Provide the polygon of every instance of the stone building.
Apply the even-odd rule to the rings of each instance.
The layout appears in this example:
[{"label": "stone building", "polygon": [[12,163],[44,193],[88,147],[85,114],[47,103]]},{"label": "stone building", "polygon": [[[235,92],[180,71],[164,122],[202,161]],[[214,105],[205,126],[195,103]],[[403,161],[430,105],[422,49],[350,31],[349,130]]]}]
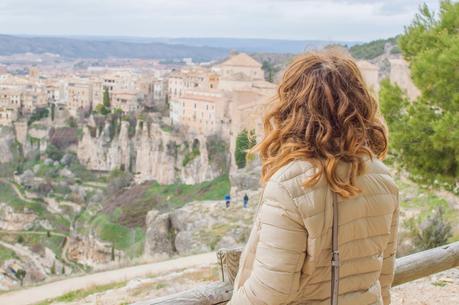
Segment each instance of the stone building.
[{"label": "stone building", "polygon": [[124,113],[135,112],[139,112],[142,108],[144,101],[144,96],[142,93],[138,93],[134,91],[113,91],[111,97],[111,105],[112,109],[120,109]]},{"label": "stone building", "polygon": [[16,108],[16,109],[21,108],[22,104],[22,94],[21,90],[15,89],[1,89],[0,87],[0,106]]},{"label": "stone building", "polygon": [[18,109],[16,108],[0,107],[0,125],[10,125],[15,121],[17,120],[18,116]]},{"label": "stone building", "polygon": [[171,100],[180,97],[186,90],[199,88],[202,89],[217,89],[219,81],[219,76],[215,73],[206,69],[195,67],[191,69],[184,69],[180,71],[175,71],[169,74],[168,79],[168,88],[169,100]]},{"label": "stone building", "polygon": [[262,65],[250,56],[244,53],[238,53],[240,54],[233,55],[227,60],[212,68],[219,76],[219,80],[218,89],[229,91],[238,90],[246,90],[252,87],[253,82],[264,81],[264,73],[262,69]]},{"label": "stone building", "polygon": [[83,111],[87,111],[93,107],[93,88],[92,84],[89,79],[75,79],[68,82],[67,93],[67,105],[69,113],[73,116],[76,116]]},{"label": "stone building", "polygon": [[209,135],[222,131],[224,125],[228,123],[228,120],[224,117],[227,113],[228,99],[224,92],[214,89],[197,89],[193,90],[188,90],[180,97],[171,100],[170,105],[170,114],[172,125],[183,127],[194,134]]}]

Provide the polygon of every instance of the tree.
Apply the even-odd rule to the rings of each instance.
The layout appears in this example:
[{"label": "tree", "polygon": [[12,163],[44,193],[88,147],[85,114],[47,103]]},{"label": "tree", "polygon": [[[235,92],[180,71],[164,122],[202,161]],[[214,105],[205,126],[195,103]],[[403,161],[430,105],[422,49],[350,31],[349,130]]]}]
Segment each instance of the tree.
[{"label": "tree", "polygon": [[35,121],[38,121],[49,116],[49,112],[48,108],[36,108],[30,117],[28,121],[28,126],[32,125]]},{"label": "tree", "polygon": [[78,127],[78,123],[75,117],[71,116],[70,116],[65,120],[67,121],[65,121],[68,127],[72,128],[76,128]]},{"label": "tree", "polygon": [[51,159],[56,161],[60,161],[62,158],[64,154],[64,152],[59,149],[59,148],[52,144],[48,144],[48,145],[45,152],[46,152],[47,157]]},{"label": "tree", "polygon": [[110,98],[108,90],[108,88],[104,88],[103,99],[103,106],[107,107],[105,108],[110,108],[111,106]]},{"label": "tree", "polygon": [[253,130],[249,133],[245,128],[237,137],[236,139],[235,158],[236,164],[238,168],[243,168],[246,166],[247,158],[247,151],[254,146],[255,146],[256,143]]},{"label": "tree", "polygon": [[23,282],[26,275],[26,271],[22,269],[19,269],[15,274],[16,278],[21,282],[21,286],[23,286]]},{"label": "tree", "polygon": [[457,32],[459,24],[459,3],[453,3],[449,1],[442,1],[439,16],[434,15],[426,5],[422,6],[413,23],[406,28],[404,33],[399,39],[399,44],[404,57],[410,62],[411,73],[414,82],[421,92],[421,96],[415,101],[410,104],[402,91],[387,82],[383,84],[380,94],[381,108],[387,120],[391,133],[391,147],[400,160],[401,164],[418,178],[429,183],[442,182],[453,189],[458,181],[459,169],[459,91],[457,87],[459,76],[457,69],[459,65],[459,36]]},{"label": "tree", "polygon": [[54,261],[50,269],[50,273],[54,275],[55,273],[56,275],[56,266],[55,261]]},{"label": "tree", "polygon": [[97,104],[95,108],[95,112],[105,116],[109,114],[110,113],[110,109],[106,107],[102,104]]}]

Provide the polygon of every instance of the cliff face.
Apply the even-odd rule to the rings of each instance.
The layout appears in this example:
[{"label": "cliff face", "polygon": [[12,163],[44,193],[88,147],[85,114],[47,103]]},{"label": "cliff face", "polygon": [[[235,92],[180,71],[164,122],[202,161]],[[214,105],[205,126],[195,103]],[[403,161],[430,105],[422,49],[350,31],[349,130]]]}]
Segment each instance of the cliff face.
[{"label": "cliff face", "polygon": [[149,125],[141,121],[137,123],[135,134],[130,138],[129,133],[129,123],[123,120],[118,134],[113,137],[110,136],[110,124],[106,123],[102,131],[91,134],[90,127],[86,126],[83,129],[83,136],[79,142],[77,151],[80,162],[91,170],[108,171],[119,168],[123,168],[136,174],[139,181],[155,180],[162,184],[168,184],[179,182],[193,184],[214,179],[223,173],[211,166],[209,161],[205,138],[197,138],[186,135],[178,135],[162,130],[158,124],[153,123]]},{"label": "cliff face", "polygon": [[15,140],[15,137],[14,132],[11,128],[5,127],[0,127],[0,164],[9,162],[13,160],[14,156],[12,149],[12,146]]}]

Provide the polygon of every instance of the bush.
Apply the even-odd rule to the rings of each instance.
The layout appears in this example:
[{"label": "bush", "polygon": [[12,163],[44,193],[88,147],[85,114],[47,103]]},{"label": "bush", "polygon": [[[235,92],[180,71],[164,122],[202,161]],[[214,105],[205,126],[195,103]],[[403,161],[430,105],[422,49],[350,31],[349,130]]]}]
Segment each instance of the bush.
[{"label": "bush", "polygon": [[36,108],[30,117],[28,121],[28,126],[30,126],[33,122],[38,121],[49,116],[49,110],[46,108]]},{"label": "bush", "polygon": [[133,178],[132,174],[129,173],[118,169],[117,170],[113,170],[110,174],[108,178],[108,183],[106,191],[109,194],[113,194],[126,187],[130,185]]},{"label": "bush", "polygon": [[451,224],[446,221],[444,217],[444,211],[443,207],[439,206],[435,208],[432,214],[423,221],[418,225],[416,221],[413,218],[408,221],[408,227],[414,239],[414,244],[417,250],[421,251],[441,246],[447,244],[448,240],[452,235],[452,229]]},{"label": "bush", "polygon": [[64,152],[58,149],[55,145],[51,144],[50,143],[47,147],[45,152],[48,158],[49,158],[56,161],[60,161],[62,158],[64,154]]},{"label": "bush", "polygon": [[78,123],[76,119],[74,118],[76,117],[71,116],[70,117],[66,119],[66,123],[68,127],[72,128],[76,128],[78,127]]}]

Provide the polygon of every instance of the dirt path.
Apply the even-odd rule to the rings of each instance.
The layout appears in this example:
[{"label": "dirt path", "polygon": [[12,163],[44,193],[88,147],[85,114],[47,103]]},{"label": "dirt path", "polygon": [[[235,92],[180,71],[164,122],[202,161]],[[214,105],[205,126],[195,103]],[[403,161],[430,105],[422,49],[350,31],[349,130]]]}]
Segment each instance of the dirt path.
[{"label": "dirt path", "polygon": [[[14,230],[0,230],[0,234],[8,234],[27,235],[46,235],[49,233],[46,231],[32,231]],[[49,232],[50,236],[67,237],[67,235],[60,233],[51,231]]]},{"label": "dirt path", "polygon": [[6,179],[0,178],[0,183],[3,183],[9,185],[21,200],[22,200],[29,203],[33,203],[36,202],[30,199],[25,197],[16,185],[10,181]]},{"label": "dirt path", "polygon": [[137,277],[147,276],[153,274],[169,272],[175,270],[206,264],[216,263],[216,252],[209,253],[179,258],[167,261],[142,265],[97,273],[74,278],[69,278],[64,280],[11,292],[0,295],[0,304],[28,305],[37,303],[49,299],[55,298],[71,291],[88,288],[97,285],[104,285],[116,282],[120,282],[130,280]]}]

